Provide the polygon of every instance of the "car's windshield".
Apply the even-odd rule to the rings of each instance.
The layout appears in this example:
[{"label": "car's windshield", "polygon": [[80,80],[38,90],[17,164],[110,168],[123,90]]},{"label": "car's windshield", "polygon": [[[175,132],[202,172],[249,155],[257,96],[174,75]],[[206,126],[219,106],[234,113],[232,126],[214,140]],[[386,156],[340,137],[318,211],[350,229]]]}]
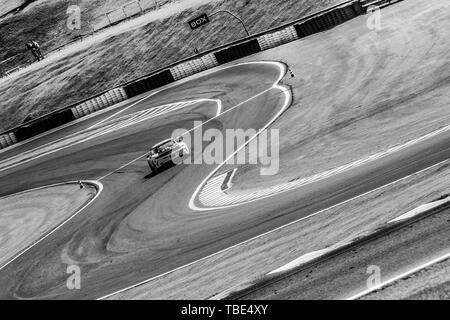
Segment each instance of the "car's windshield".
[{"label": "car's windshield", "polygon": [[155,148],[155,152],[159,153],[169,150],[167,149],[171,149],[173,147],[174,143],[173,141],[168,141],[170,142],[167,142]]}]

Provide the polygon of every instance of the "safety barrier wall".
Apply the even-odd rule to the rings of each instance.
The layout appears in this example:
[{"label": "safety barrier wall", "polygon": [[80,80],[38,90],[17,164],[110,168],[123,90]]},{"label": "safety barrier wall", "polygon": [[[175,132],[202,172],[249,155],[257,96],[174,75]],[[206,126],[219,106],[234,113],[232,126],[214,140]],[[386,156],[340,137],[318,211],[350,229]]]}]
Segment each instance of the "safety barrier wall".
[{"label": "safety barrier wall", "polygon": [[124,87],[125,92],[128,98],[134,97],[141,94],[163,86],[175,81],[175,80],[169,68],[157,74],[146,78],[144,78],[139,80],[135,82],[129,84]]},{"label": "safety barrier wall", "polygon": [[175,81],[192,75],[212,68],[218,66],[219,64],[214,54],[209,54],[200,58],[185,62],[178,65],[170,69],[170,71]]},{"label": "safety barrier wall", "polygon": [[301,38],[320,32],[330,29],[336,26],[354,18],[362,14],[364,14],[364,10],[360,2],[354,2],[352,3],[335,9],[335,10],[328,12],[322,14],[295,25],[296,30],[299,38]]},{"label": "safety barrier wall", "polygon": [[39,120],[41,121],[34,122],[28,125],[25,125],[16,130],[14,133],[18,141],[22,141],[30,138],[39,134],[75,120],[74,116],[71,109],[69,109],[56,113],[52,114],[45,118]]},{"label": "safety barrier wall", "polygon": [[2,135],[0,135],[0,149],[9,147],[10,146],[18,142],[14,132],[9,132],[11,133],[6,133]]},{"label": "safety barrier wall", "polygon": [[[265,50],[270,49],[301,38],[329,29],[366,12],[367,2],[371,5],[376,5],[378,1],[364,0],[351,2],[314,14],[298,23],[280,28],[275,32],[267,32],[254,38],[226,47],[217,51],[176,64],[170,68],[134,81],[123,86],[109,91],[78,104],[65,110],[56,112],[31,123],[22,126],[4,134],[0,135],[0,149],[5,148],[19,141],[24,140],[102,109],[181,79],[203,71]],[[379,0],[378,3],[386,4],[387,0]],[[392,0],[387,4],[397,2],[402,0]]]},{"label": "safety barrier wall", "polygon": [[261,50],[266,50],[277,47],[290,42],[297,40],[298,36],[296,30],[294,26],[290,26],[285,29],[272,33],[267,34],[262,36],[257,39]]},{"label": "safety barrier wall", "polygon": [[75,119],[78,119],[96,111],[106,108],[128,99],[124,89],[122,88],[117,88],[109,91],[93,99],[88,100],[72,108],[71,109]]},{"label": "safety barrier wall", "polygon": [[253,40],[232,46],[214,53],[215,56],[219,64],[223,64],[245,57],[262,51],[259,44],[258,39],[253,39]]}]

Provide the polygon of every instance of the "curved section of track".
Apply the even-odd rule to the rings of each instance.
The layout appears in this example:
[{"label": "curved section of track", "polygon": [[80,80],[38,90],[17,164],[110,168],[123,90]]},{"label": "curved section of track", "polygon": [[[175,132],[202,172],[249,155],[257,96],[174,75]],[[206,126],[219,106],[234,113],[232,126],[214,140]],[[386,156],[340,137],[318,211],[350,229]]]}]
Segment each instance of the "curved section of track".
[{"label": "curved section of track", "polygon": [[[202,244],[215,243],[218,236],[223,237],[216,230],[223,222],[224,216],[219,217],[214,213],[204,216],[200,222],[187,205],[196,187],[216,167],[209,165],[180,165],[155,176],[149,176],[145,156],[150,146],[168,137],[177,129],[195,130],[195,121],[202,121],[202,129],[214,128],[220,130],[240,128],[252,128],[262,131],[288,107],[288,89],[277,85],[286,72],[284,65],[274,62],[243,63],[207,73],[200,77],[154,94],[158,105],[148,101],[114,112],[102,114],[87,128],[74,128],[72,133],[55,141],[49,136],[47,141],[40,146],[4,159],[1,163],[2,194],[6,195],[51,183],[57,183],[63,180],[100,180],[104,186],[103,192],[90,206],[20,254],[0,270],[1,278],[1,296],[5,298],[95,298],[131,284],[189,260],[202,253]],[[71,291],[66,288],[67,266],[74,264],[80,266],[83,278],[81,291]],[[24,181],[15,184],[8,181]]]},{"label": "curved section of track", "polygon": [[[272,62],[255,62],[229,66],[204,73],[143,97],[138,102],[109,110],[47,136],[0,154],[0,197],[44,185],[74,180],[99,180],[105,186],[102,194],[86,209],[43,240],[31,247],[0,271],[0,298],[98,298],[147,281],[152,278],[215,254],[285,225],[320,213],[326,209],[450,158],[450,132],[445,130],[382,154],[359,160],[344,170],[334,169],[303,185],[297,179],[302,173],[289,174],[299,168],[298,159],[285,149],[282,156],[292,167],[286,166],[283,174],[273,179],[250,181],[259,167],[241,169],[235,166],[200,165],[180,165],[155,176],[150,176],[145,156],[151,146],[168,137],[177,129],[195,130],[195,121],[203,121],[202,129],[254,129],[258,132],[274,121],[272,126],[276,127],[290,101],[283,86],[284,65]],[[373,87],[363,78],[384,80],[392,76],[376,63],[364,65],[364,59],[349,72],[346,63],[331,64],[338,70],[323,81],[308,81],[320,87],[319,93],[306,86],[305,97],[298,99],[309,112],[316,111],[318,120],[327,118],[327,110],[333,109],[333,99],[338,99],[347,84],[352,84],[343,98],[359,91],[362,82],[366,91]],[[272,197],[256,197],[258,201],[244,202],[234,207],[202,208],[196,196],[209,182],[223,184],[228,193],[249,191],[248,184],[255,188],[250,193],[273,187],[279,180],[298,185]],[[72,291],[66,287],[67,265],[79,265],[82,273],[81,289]],[[300,132],[309,137],[291,141],[299,148],[322,148],[336,140],[319,143],[303,131],[291,130],[290,135]],[[383,46],[383,57],[390,51],[407,55],[392,39]],[[293,111],[283,125],[298,126],[298,120],[304,113]],[[339,134],[339,128],[347,126],[344,122],[332,130],[324,129],[324,134]],[[153,110],[165,106],[170,110],[152,118]],[[446,82],[442,80],[431,93],[440,93]],[[366,105],[377,102],[379,98],[368,95]],[[381,106],[379,111],[368,112],[373,117],[389,107]],[[309,99],[313,95],[315,102],[323,99],[320,109]],[[324,43],[315,50],[331,52],[334,48],[327,51]],[[174,107],[188,101],[195,102],[182,108]],[[341,144],[335,143],[333,150],[340,151]],[[375,63],[376,55],[365,52]],[[348,100],[343,99],[339,106],[349,105]],[[214,181],[225,174],[228,180]],[[420,50],[411,56],[423,56]],[[346,118],[344,113],[335,116]],[[360,75],[356,81],[353,74]]]}]

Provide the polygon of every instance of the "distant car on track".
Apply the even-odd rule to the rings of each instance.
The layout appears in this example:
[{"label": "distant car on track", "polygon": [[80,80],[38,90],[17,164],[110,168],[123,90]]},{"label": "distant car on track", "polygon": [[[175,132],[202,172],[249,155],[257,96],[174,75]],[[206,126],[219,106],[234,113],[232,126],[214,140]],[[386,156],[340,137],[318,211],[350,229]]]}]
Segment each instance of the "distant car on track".
[{"label": "distant car on track", "polygon": [[161,142],[152,147],[147,157],[147,161],[150,168],[153,174],[157,174],[159,172],[164,168],[168,166],[180,164],[186,157],[190,155],[190,151],[187,145],[183,141],[182,137],[176,139],[168,139]]}]

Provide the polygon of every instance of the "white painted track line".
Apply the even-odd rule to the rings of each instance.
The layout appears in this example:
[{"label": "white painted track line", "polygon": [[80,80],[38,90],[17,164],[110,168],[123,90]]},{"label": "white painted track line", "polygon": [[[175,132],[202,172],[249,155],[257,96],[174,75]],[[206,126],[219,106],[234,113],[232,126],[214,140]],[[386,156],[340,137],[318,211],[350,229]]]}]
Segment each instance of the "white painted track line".
[{"label": "white painted track line", "polygon": [[428,262],[414,268],[401,274],[383,282],[380,284],[369,289],[365,290],[346,299],[347,300],[355,300],[367,295],[391,284],[395,282],[411,275],[429,267],[433,265],[446,260],[450,258],[450,252],[445,254]]},{"label": "white painted track line", "polygon": [[441,162],[399,179],[359,195],[337,204],[291,222],[254,237],[229,247],[194,261],[174,269],[140,282],[98,298],[98,300],[106,299],[116,295],[140,286],[152,281],[188,267],[214,257],[238,247],[249,243],[258,239],[279,231],[300,222],[311,218],[327,211],[338,207],[342,205],[365,196],[369,194],[390,186],[433,168],[441,166],[444,164],[449,162],[450,160],[445,160]]},{"label": "white painted track line", "polygon": [[[450,125],[418,138],[410,141],[403,144],[350,163],[333,169],[304,178],[281,184],[269,187],[248,193],[241,191],[237,194],[225,193],[219,188],[213,188],[216,186],[209,184],[206,179],[196,195],[200,201],[202,208],[193,204],[196,199],[191,199],[192,204],[191,209],[198,211],[206,211],[230,208],[250,203],[274,196],[284,192],[287,192],[314,183],[321,181],[331,176],[335,175],[357,168],[393,154],[450,130]],[[224,162],[215,170],[217,171],[227,162]]]},{"label": "white painted track line", "polygon": [[[100,181],[106,178],[116,172],[128,166],[142,158],[142,157],[147,155],[148,151],[145,154],[134,159],[96,180],[87,180],[81,182],[92,183],[98,187],[98,191],[96,195],[89,203],[63,222],[50,232],[14,256],[6,263],[0,267],[0,271],[19,257],[36,245],[55,232],[81,212],[100,195],[103,189],[103,185]],[[195,100],[195,102],[202,101],[211,101],[216,102],[217,108],[216,116],[193,128],[190,131],[196,130],[198,128],[220,116],[223,114],[235,109],[239,107],[245,103],[266,92],[271,89],[268,89],[236,105],[224,112],[222,112],[222,102],[218,99],[201,99]],[[94,128],[99,125],[130,108],[161,91],[169,88],[167,88],[159,91],[155,92],[133,104],[119,111],[113,115],[101,121],[90,127],[90,128]],[[180,108],[191,104],[190,101],[178,101],[178,102],[161,106],[157,111],[147,110],[149,114],[157,113],[158,115],[163,115],[170,111],[159,113],[157,112],[162,108],[167,108],[169,106],[178,105]],[[231,68],[239,65],[252,64],[256,64],[260,62],[248,62],[224,67],[220,70]],[[16,165],[22,164],[40,157],[60,150],[62,148],[59,148],[49,153],[46,153],[35,158],[20,162]],[[176,83],[178,85],[182,82],[188,81],[201,76],[205,76],[205,73],[204,73]],[[9,169],[10,167],[0,169],[0,171]],[[22,192],[28,192],[36,189],[30,189]],[[68,145],[63,148],[73,146],[74,144]],[[268,63],[273,63],[271,62],[261,62],[261,64]],[[207,73],[215,72],[214,69]],[[44,186],[39,188],[51,187],[49,186]],[[31,150],[42,148],[42,146]],[[55,142],[47,144],[48,145],[54,144]],[[57,140],[58,141],[64,139],[64,138]]]},{"label": "white painted track line", "polygon": [[[320,257],[330,252],[337,250],[350,244],[352,244],[361,239],[357,239],[347,240],[346,242],[334,244],[334,245],[323,249],[310,252],[303,255],[298,258],[293,260],[271,272],[267,273],[267,275],[273,275],[271,274],[281,273],[289,271]],[[445,199],[431,202],[420,206],[387,222],[386,221],[386,226],[389,225],[397,224],[404,221],[409,220],[419,215],[423,214],[447,203],[450,202],[450,197]]]},{"label": "white painted track line", "polygon": [[[176,271],[187,267],[210,258],[257,239],[280,230],[294,224],[317,215],[321,213],[356,199],[378,190],[386,187],[408,178],[411,176],[447,162],[448,160],[439,163],[385,185],[379,187],[367,192],[325,209],[319,211],[284,225],[235,245],[227,248],[195,261],[138,283],[123,289],[117,291],[98,299],[104,299],[136,287]],[[280,77],[274,85],[274,86],[238,104],[222,113],[219,110],[216,117],[210,119],[202,125],[225,113],[235,109],[267,92],[275,87],[284,76],[285,72],[285,67],[283,64],[274,62],[254,62],[255,64],[264,63],[276,64],[280,69]],[[248,143],[275,121],[290,104],[290,94],[286,88],[280,86],[278,87],[286,96],[285,104],[281,110],[261,131],[246,143]],[[28,248],[27,250],[49,236],[84,209],[84,207],[45,236]],[[114,171],[122,169],[143,157],[142,156],[129,162]],[[220,166],[212,172],[202,183],[203,184],[219,170]],[[378,159],[381,155],[371,155],[368,159],[374,160]],[[107,175],[100,178],[98,182],[102,188],[101,180],[113,173],[113,171]],[[247,146],[245,144],[235,152],[232,156]],[[110,118],[125,111],[127,107],[110,117]],[[17,256],[0,268],[2,269],[16,258]],[[333,173],[327,171],[323,176],[328,176]],[[358,160],[356,164],[363,164],[364,160]],[[200,184],[194,195],[196,195],[201,186]],[[221,103],[219,102],[218,110],[221,109]],[[190,205],[191,208],[203,210]],[[423,141],[423,137],[416,140]],[[342,167],[348,169],[350,165]],[[308,178],[308,181],[313,181],[314,179]],[[105,122],[104,118],[99,124]],[[100,193],[99,191],[95,198],[97,198]],[[189,131],[197,129],[197,126]],[[279,189],[279,186],[275,186],[275,189]],[[19,253],[20,256],[26,251]],[[396,147],[397,152],[400,148]],[[241,63],[245,65],[250,63]],[[238,66],[234,64],[232,67]]]},{"label": "white painted track line", "polygon": [[249,139],[241,146],[234,152],[230,155],[207,176],[196,189],[189,202],[189,206],[191,210],[196,211],[207,211],[228,208],[229,206],[225,207],[211,208],[205,208],[199,207],[194,203],[199,194],[202,188],[210,178],[214,176],[220,169],[226,163],[242,150],[255,139],[280,117],[289,106],[291,104],[292,98],[290,91],[285,87],[279,84],[285,75],[287,70],[286,66],[284,64],[277,62],[263,62],[265,63],[274,64],[279,68],[280,72],[278,79],[273,83],[272,87],[249,99],[241,103],[242,104],[247,102],[273,89],[279,89],[283,93],[285,97],[285,101],[279,112],[262,128],[253,136]]},{"label": "white painted track line", "polygon": [[[3,269],[15,260],[21,256],[33,247],[38,244],[61,228],[63,226],[79,214],[86,208],[96,200],[101,194],[103,190],[103,185],[101,182],[93,180],[81,180],[82,183],[94,185],[97,190],[96,195],[88,202],[81,208],[66,219],[49,232],[43,236],[39,239],[20,251],[0,267],[0,271]],[[79,181],[68,181],[70,182],[59,183],[40,187],[31,189],[7,196],[8,197],[25,193],[30,192],[41,189],[48,188],[60,185],[71,184],[78,184]]]},{"label": "white painted track line", "polygon": [[[39,147],[38,147],[25,152],[30,154],[29,158],[14,160],[14,158],[20,158],[21,155],[16,155],[0,161],[0,171],[4,171],[40,158],[91,140],[135,124],[173,112],[165,105],[162,112],[158,107],[149,109],[129,115],[117,119],[98,127],[92,126],[91,129],[85,129],[78,132]],[[188,107],[203,102],[209,101],[216,102],[218,110],[221,108],[221,103],[214,99],[197,99],[199,100],[186,101],[182,104],[176,103],[183,107]],[[87,137],[78,139],[76,137],[82,133]],[[64,144],[64,140],[75,140]],[[50,149],[47,151],[42,151],[46,147]],[[61,147],[57,147],[57,143],[61,143]],[[126,119],[120,123],[121,118]],[[87,135],[90,130],[94,132]],[[34,151],[37,155],[32,155]],[[152,109],[158,109],[155,111]],[[42,153],[36,153],[40,151]]]}]

